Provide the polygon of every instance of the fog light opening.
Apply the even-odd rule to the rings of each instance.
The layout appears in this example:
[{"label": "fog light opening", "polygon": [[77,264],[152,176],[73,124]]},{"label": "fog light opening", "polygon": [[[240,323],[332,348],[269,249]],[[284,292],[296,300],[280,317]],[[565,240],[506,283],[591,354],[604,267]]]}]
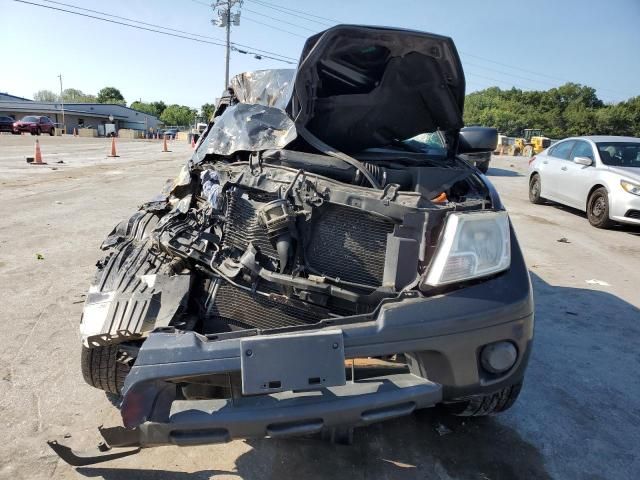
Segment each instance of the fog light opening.
[{"label": "fog light opening", "polygon": [[512,368],[516,361],[518,355],[517,350],[513,343],[506,341],[502,341],[487,345],[483,348],[480,356],[482,367],[487,371],[494,374],[504,373],[505,372]]}]

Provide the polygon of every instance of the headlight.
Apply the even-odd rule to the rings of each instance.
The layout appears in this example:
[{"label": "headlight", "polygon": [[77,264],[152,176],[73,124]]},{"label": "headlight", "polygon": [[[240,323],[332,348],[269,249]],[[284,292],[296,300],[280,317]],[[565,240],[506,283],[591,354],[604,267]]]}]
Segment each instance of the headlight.
[{"label": "headlight", "polygon": [[510,241],[509,220],[506,211],[492,212],[452,213],[448,217],[440,243],[432,263],[423,282],[428,285],[437,286],[489,275],[505,270],[510,266]]},{"label": "headlight", "polygon": [[640,195],[640,185],[636,184],[624,180],[620,180],[620,184],[624,190],[631,194]]}]

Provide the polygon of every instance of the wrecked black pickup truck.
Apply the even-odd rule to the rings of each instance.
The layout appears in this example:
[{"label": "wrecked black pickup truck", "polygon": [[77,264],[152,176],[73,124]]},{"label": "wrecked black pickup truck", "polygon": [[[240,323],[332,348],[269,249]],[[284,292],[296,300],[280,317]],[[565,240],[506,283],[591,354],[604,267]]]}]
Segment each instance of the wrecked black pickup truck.
[{"label": "wrecked black pickup truck", "polygon": [[[533,337],[533,303],[529,275],[507,214],[490,182],[456,155],[495,149],[496,131],[488,128],[461,134],[465,79],[455,46],[450,38],[419,32],[377,27],[337,26],[307,39],[297,70],[257,71],[236,76],[186,166],[161,194],[115,228],[102,245],[106,253],[87,296],[81,324],[83,376],[88,383],[119,397],[123,426],[100,429],[105,442],[93,450],[79,452],[56,440],[49,444],[67,463],[85,465],[135,453],[144,448],[170,444],[185,446],[221,442],[237,438],[318,434],[339,443],[350,443],[354,428],[439,405],[453,414],[476,416],[503,411],[512,405],[520,391]],[[434,148],[423,139],[434,132],[443,137],[444,148]]]}]

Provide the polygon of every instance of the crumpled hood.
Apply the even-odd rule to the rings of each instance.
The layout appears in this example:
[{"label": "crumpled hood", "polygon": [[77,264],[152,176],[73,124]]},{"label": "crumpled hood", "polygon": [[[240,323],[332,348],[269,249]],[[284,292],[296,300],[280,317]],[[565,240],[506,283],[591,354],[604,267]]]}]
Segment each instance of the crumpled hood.
[{"label": "crumpled hood", "polygon": [[421,133],[440,130],[456,133],[463,125],[462,115],[464,102],[465,80],[458,54],[451,38],[426,33],[382,27],[339,25],[311,37],[305,43],[297,70],[268,70],[244,73],[233,78],[231,83],[237,103],[227,107],[205,134],[194,156],[194,161],[201,161],[207,153],[229,155],[241,150],[248,151],[283,148],[299,136],[314,144],[312,137],[335,149],[350,153],[388,145],[395,140],[404,140]]}]

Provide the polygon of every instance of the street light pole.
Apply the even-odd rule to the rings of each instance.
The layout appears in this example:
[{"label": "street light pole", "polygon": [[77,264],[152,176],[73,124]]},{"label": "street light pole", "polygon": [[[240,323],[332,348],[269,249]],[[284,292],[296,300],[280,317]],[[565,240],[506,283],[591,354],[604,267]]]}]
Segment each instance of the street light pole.
[{"label": "street light pole", "polygon": [[66,134],[65,127],[66,129],[65,122],[64,103],[63,96],[62,75],[60,74],[58,75],[60,82],[60,97],[62,112],[62,132]]},{"label": "street light pole", "polygon": [[226,89],[229,85],[229,75],[230,53],[230,42],[231,20],[231,4],[230,0],[227,4],[226,13],[226,51],[225,74],[225,81],[224,88]]},{"label": "street light pole", "polygon": [[[226,89],[229,85],[230,53],[233,48],[230,41],[231,29],[232,24],[238,26],[240,25],[240,12],[239,10],[242,6],[243,0],[216,0],[211,6],[215,13],[217,11],[218,18],[211,21],[214,26],[223,27],[226,29],[226,50],[225,73],[225,83],[224,88]],[[231,12],[235,6],[239,6],[235,13]]]}]

